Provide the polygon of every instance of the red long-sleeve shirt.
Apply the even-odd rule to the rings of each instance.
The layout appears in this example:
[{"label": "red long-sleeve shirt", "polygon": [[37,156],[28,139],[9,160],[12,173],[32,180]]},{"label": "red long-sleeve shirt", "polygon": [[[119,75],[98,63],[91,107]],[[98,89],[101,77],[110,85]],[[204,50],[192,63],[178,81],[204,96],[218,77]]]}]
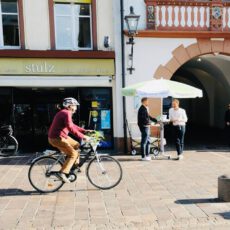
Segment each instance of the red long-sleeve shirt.
[{"label": "red long-sleeve shirt", "polygon": [[55,116],[51,125],[49,129],[48,136],[50,138],[55,138],[60,137],[67,138],[69,132],[81,139],[84,137],[84,134],[83,134],[86,130],[74,124],[72,120],[72,112],[66,109],[62,109],[62,110],[58,112]]}]

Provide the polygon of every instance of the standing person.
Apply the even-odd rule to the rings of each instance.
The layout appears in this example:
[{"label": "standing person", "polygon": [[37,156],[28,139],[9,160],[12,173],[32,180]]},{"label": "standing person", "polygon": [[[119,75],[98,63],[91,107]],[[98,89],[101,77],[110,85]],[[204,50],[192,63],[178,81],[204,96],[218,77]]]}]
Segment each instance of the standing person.
[{"label": "standing person", "polygon": [[70,182],[67,176],[71,169],[74,164],[77,168],[77,163],[79,163],[79,150],[80,144],[67,135],[71,133],[80,139],[89,140],[88,136],[84,135],[84,133],[92,130],[86,130],[74,124],[72,120],[72,115],[76,112],[78,103],[76,99],[72,98],[65,98],[63,101],[63,107],[55,116],[49,129],[48,136],[48,141],[52,146],[58,148],[62,152],[67,155],[67,157],[58,175],[64,182],[68,183]]},{"label": "standing person", "polygon": [[148,107],[149,103],[148,98],[142,98],[141,103],[142,101],[142,104],[139,109],[138,112],[138,125],[141,132],[141,148],[142,160],[145,160],[150,161],[151,159],[149,152],[150,154],[150,140],[149,142],[150,134],[150,127],[151,121],[156,122],[157,122],[157,120],[149,115],[149,109]]},{"label": "standing person", "polygon": [[183,159],[183,155],[184,145],[184,137],[186,129],[186,123],[188,119],[185,110],[179,107],[179,100],[175,99],[173,99],[172,104],[172,108],[169,109],[169,118],[173,125],[174,136],[175,138],[176,148],[178,156],[177,160]]},{"label": "standing person", "polygon": [[228,104],[228,108],[226,112],[225,113],[225,122],[226,132],[228,140],[228,144],[230,147],[230,104]]}]

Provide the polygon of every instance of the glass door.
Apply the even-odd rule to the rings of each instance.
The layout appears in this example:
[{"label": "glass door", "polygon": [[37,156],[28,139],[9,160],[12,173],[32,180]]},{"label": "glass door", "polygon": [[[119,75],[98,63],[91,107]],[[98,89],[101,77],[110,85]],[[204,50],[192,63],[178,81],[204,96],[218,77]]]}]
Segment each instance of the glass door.
[{"label": "glass door", "polygon": [[8,88],[1,87],[0,90],[0,106],[1,110],[0,115],[0,126],[2,125],[9,124],[13,125],[12,112],[12,89]]},{"label": "glass door", "polygon": [[112,92],[111,88],[79,88],[80,109],[80,113],[79,124],[84,127],[88,129],[94,129],[100,131],[104,134],[105,138],[101,145],[102,148],[113,148],[113,130],[112,123],[113,125],[112,118]]},{"label": "glass door", "polygon": [[48,130],[50,126],[54,116],[58,112],[57,104],[60,104],[64,98],[69,96],[76,97],[76,89],[72,88],[66,88],[68,89],[60,88],[18,88],[14,90],[14,107],[15,127],[15,131],[16,136],[19,141],[19,148],[23,151],[40,151],[50,147],[48,143]]}]

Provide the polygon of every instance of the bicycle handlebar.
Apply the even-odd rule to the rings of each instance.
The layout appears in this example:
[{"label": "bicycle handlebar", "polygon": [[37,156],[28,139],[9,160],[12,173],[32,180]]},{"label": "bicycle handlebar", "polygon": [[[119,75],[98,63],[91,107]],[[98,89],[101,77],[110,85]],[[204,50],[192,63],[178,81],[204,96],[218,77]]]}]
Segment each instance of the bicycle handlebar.
[{"label": "bicycle handlebar", "polygon": [[90,137],[91,138],[87,141],[84,141],[85,144],[93,146],[99,146],[100,140],[101,142],[104,138],[104,137],[101,133],[97,131],[92,131],[94,132],[89,132],[85,133],[86,135]]},{"label": "bicycle handlebar", "polygon": [[94,132],[89,132],[85,134],[90,137],[90,140],[98,142],[104,139],[104,136],[98,131],[92,131]]}]

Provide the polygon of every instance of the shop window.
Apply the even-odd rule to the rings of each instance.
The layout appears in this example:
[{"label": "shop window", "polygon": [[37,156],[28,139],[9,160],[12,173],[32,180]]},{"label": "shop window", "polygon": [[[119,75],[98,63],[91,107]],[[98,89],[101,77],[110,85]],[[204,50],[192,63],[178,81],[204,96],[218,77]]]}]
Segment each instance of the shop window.
[{"label": "shop window", "polygon": [[18,1],[16,0],[1,0],[0,3],[0,15],[1,13],[0,22],[0,47],[7,48],[11,48],[11,47],[15,48],[18,47],[19,49],[19,24],[18,5]]},{"label": "shop window", "polygon": [[112,123],[113,125],[112,118],[112,92],[110,88],[80,88],[79,90],[80,112],[80,116],[79,125],[87,129],[93,129],[99,131],[104,135],[105,139],[101,143],[102,148],[113,148],[113,128]]},{"label": "shop window", "polygon": [[92,35],[91,30],[92,32],[91,19],[91,5],[89,0],[75,0],[68,3],[68,1],[56,0],[54,5],[55,25],[55,33],[56,47],[57,49],[72,50],[88,50],[92,49]]}]

